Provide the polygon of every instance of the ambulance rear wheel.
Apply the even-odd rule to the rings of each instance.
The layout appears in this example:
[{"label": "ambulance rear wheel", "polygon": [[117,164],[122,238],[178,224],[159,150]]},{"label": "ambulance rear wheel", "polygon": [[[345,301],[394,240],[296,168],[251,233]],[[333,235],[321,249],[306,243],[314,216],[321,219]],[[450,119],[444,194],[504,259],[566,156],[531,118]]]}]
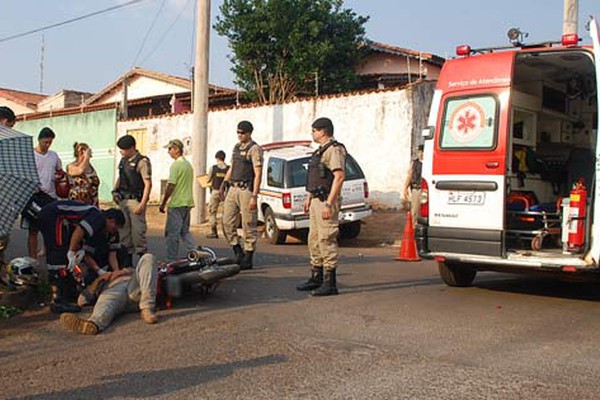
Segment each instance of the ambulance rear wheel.
[{"label": "ambulance rear wheel", "polygon": [[445,261],[443,262],[438,262],[439,273],[441,278],[446,285],[453,287],[467,287],[471,285],[476,275],[476,270],[462,263]]},{"label": "ambulance rear wheel", "polygon": [[287,236],[286,231],[282,231],[278,228],[274,213],[270,207],[266,207],[264,214],[265,232],[268,242],[272,244],[280,244],[285,243]]}]

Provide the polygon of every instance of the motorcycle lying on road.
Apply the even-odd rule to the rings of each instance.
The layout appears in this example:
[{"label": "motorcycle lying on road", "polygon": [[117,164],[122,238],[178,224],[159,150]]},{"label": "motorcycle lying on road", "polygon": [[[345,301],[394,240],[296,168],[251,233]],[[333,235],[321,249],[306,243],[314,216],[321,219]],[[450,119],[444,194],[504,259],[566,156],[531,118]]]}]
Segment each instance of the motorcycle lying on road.
[{"label": "motorcycle lying on road", "polygon": [[179,260],[168,263],[159,264],[158,271],[157,304],[160,308],[172,308],[173,298],[181,298],[186,292],[193,291],[200,291],[204,296],[215,289],[223,279],[236,275],[240,272],[240,266],[236,264],[234,260],[227,258],[217,258],[216,253],[210,248],[203,246],[198,246],[198,248],[188,252],[186,259]]}]

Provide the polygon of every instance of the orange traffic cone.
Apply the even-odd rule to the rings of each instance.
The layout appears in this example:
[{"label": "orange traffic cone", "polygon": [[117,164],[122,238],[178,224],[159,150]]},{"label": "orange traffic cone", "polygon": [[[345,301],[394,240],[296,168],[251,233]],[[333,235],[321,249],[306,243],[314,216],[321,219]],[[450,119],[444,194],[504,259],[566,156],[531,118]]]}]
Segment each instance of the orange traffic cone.
[{"label": "orange traffic cone", "polygon": [[412,217],[410,210],[407,215],[404,233],[398,257],[395,258],[395,260],[402,261],[420,261],[421,259],[418,255],[416,243],[414,235],[414,231]]}]

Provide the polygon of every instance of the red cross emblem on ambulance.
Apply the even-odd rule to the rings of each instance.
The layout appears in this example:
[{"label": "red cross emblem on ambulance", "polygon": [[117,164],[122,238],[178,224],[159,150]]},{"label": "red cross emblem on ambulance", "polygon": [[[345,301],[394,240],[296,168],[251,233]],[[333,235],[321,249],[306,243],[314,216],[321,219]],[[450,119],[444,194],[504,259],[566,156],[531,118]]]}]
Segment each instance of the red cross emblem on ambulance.
[{"label": "red cross emblem on ambulance", "polygon": [[449,130],[453,138],[460,143],[469,143],[476,139],[481,133],[485,123],[485,113],[481,106],[475,102],[469,101],[458,106],[451,114],[449,122]]}]

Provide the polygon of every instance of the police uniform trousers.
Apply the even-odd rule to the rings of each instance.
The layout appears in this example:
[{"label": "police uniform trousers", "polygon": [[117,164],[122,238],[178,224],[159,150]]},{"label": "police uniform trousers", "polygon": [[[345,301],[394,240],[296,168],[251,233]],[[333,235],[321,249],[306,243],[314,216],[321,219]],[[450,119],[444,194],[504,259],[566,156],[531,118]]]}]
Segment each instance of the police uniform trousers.
[{"label": "police uniform trousers", "polygon": [[312,267],[322,267],[327,271],[336,269],[338,264],[338,250],[339,214],[340,204],[337,202],[331,206],[331,218],[327,220],[322,219],[322,212],[326,207],[326,202],[322,201],[317,198],[312,198],[309,210],[309,230],[308,243],[310,255],[310,262]]},{"label": "police uniform trousers", "polygon": [[[246,251],[255,251],[257,236],[257,210],[250,211],[249,204],[252,197],[252,191],[248,188],[243,189],[235,186],[229,188],[224,202],[223,221],[223,231],[228,241],[231,246],[240,245]],[[240,213],[243,233],[243,244],[238,235],[237,230]]]},{"label": "police uniform trousers", "polygon": [[110,284],[99,296],[89,320],[98,326],[100,330],[105,330],[116,316],[125,312],[133,312],[144,309],[150,309],[154,310],[156,301],[157,283],[158,270],[156,265],[155,258],[152,254],[147,253],[142,256],[139,261],[135,270],[130,277],[119,278]]},{"label": "police uniform trousers", "polygon": [[411,213],[413,225],[414,227],[417,223],[417,220],[420,213],[421,203],[421,189],[419,188],[412,188],[410,194]]},{"label": "police uniform trousers", "polygon": [[219,194],[219,190],[213,189],[210,194],[209,205],[209,221],[211,226],[216,226],[217,224],[217,219],[218,209],[219,205],[221,202]]},{"label": "police uniform trousers", "polygon": [[146,216],[145,212],[139,215],[135,215],[135,209],[139,206],[140,202],[135,199],[125,199],[119,202],[120,209],[122,210],[125,216],[125,223],[123,227],[119,232],[122,245],[128,250],[129,254],[137,253],[138,254],[145,254],[147,251],[147,244],[146,233],[147,229]]}]

